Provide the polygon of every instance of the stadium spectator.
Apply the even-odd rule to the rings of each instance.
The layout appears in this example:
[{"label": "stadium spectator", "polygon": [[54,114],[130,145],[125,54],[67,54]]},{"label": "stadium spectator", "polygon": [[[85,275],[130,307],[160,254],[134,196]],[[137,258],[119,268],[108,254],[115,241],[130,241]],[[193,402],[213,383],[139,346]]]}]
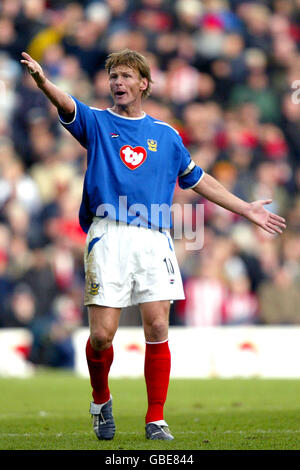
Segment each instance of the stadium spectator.
[{"label": "stadium spectator", "polygon": [[26,327],[30,329],[35,319],[36,313],[35,297],[34,297],[32,289],[28,285],[24,283],[20,283],[13,291],[10,300],[4,307],[1,320],[3,326],[7,327],[14,328]]},{"label": "stadium spectator", "polygon": [[222,324],[227,325],[236,325],[253,324],[257,322],[258,305],[258,301],[256,293],[252,292],[251,285],[251,280],[247,272],[247,268],[242,259],[236,257],[229,260],[225,263],[225,272],[226,292],[222,308]]},{"label": "stadium spectator", "polygon": [[281,265],[277,270],[272,272],[272,277],[262,283],[259,289],[258,296],[260,308],[260,321],[265,324],[270,325],[287,325],[287,324],[291,325],[295,324],[299,325],[300,321],[299,308],[300,297],[299,284],[299,279],[295,279],[288,266]]},{"label": "stadium spectator", "polygon": [[199,260],[200,266],[196,272],[194,277],[189,277],[184,286],[185,290],[186,300],[182,303],[180,315],[183,316],[185,325],[190,326],[204,327],[209,326],[220,326],[222,323],[222,306],[224,302],[225,292],[225,285],[220,272],[220,266],[213,261],[204,257],[204,259]]}]

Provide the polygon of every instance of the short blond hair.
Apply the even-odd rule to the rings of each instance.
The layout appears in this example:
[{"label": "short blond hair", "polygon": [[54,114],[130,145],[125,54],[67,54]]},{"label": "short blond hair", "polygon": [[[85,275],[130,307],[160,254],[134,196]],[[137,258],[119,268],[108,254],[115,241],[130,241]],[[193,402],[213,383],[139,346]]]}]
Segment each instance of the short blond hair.
[{"label": "short blond hair", "polygon": [[151,85],[152,81],[150,67],[145,57],[141,54],[134,50],[126,49],[120,52],[114,52],[109,55],[105,63],[105,68],[109,74],[111,69],[121,65],[125,65],[139,72],[140,76],[143,78],[147,78],[148,82],[147,88],[143,91],[142,96],[145,98],[149,96],[151,92]]}]

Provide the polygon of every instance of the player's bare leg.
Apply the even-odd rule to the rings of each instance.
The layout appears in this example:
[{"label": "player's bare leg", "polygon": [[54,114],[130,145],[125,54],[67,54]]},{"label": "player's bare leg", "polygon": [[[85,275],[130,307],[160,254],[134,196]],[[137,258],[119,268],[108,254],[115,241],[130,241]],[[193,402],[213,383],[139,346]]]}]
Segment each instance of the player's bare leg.
[{"label": "player's bare leg", "polygon": [[145,367],[144,369],[148,400],[148,407],[146,417],[146,438],[156,440],[172,440],[173,438],[165,421],[164,422],[163,408],[166,400],[169,382],[171,361],[170,352],[168,342],[168,334],[170,301],[158,301],[140,304],[143,321],[144,331],[146,344],[145,361]]},{"label": "player's bare leg", "polygon": [[90,332],[90,336],[87,342],[86,349],[86,354],[92,388],[93,402],[91,403],[90,412],[93,417],[93,426],[96,436],[101,440],[109,440],[113,438],[115,433],[115,425],[112,413],[112,400],[108,384],[108,378],[109,372],[113,359],[113,347],[112,342],[118,327],[121,309],[95,305],[90,305],[88,309]]},{"label": "player's bare leg", "polygon": [[113,339],[118,327],[120,316],[121,310],[122,309],[96,305],[88,305],[88,313],[90,332],[90,339],[92,347],[97,351],[101,351],[109,348],[112,344]]}]

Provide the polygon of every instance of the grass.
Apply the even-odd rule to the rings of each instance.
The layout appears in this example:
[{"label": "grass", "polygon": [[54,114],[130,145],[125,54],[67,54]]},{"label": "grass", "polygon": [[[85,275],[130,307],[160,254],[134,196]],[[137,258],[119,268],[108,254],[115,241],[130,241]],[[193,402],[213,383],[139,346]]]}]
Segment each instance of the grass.
[{"label": "grass", "polygon": [[93,433],[88,409],[91,396],[89,381],[69,373],[52,371],[40,373],[30,379],[20,379],[6,378],[0,379],[0,450],[179,450],[300,450],[300,380],[233,379],[171,380],[165,412],[165,416],[175,437],[174,441],[166,442],[146,441],[144,435],[144,417],[146,409],[146,395],[144,379],[114,379],[110,381],[111,392],[114,398],[114,412],[117,428],[117,432],[113,441],[98,441]]}]

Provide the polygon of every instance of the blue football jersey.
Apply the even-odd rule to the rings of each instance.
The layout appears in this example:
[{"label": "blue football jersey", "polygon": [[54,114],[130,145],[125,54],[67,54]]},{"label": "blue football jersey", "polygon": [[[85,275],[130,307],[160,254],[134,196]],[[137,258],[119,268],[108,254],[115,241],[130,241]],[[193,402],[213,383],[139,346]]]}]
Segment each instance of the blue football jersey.
[{"label": "blue football jersey", "polygon": [[87,232],[94,216],[107,217],[130,224],[133,224],[155,229],[170,228],[172,225],[171,208],[177,178],[181,188],[186,189],[195,186],[203,175],[203,170],[194,164],[177,131],[167,124],[146,114],[138,118],[123,117],[108,109],[103,110],[90,107],[73,97],[76,106],[75,115],[72,121],[68,123],[64,122],[64,117],[60,115],[60,120],[63,125],[87,150],[87,168],[84,180],[82,201],[79,213],[80,224],[83,230]]}]

